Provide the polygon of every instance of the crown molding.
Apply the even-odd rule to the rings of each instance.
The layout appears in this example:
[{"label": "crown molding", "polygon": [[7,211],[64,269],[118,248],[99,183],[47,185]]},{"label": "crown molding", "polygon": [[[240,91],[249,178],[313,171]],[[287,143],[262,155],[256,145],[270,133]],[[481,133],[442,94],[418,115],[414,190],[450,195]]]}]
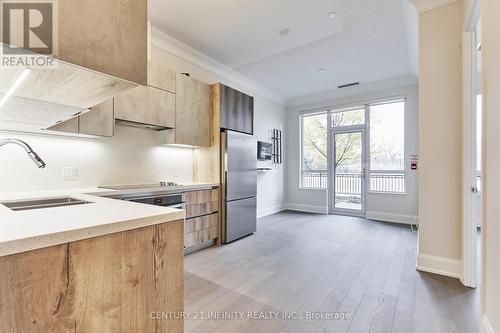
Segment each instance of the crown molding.
[{"label": "crown molding", "polygon": [[151,45],[161,50],[176,56],[196,66],[211,72],[221,78],[221,81],[226,81],[240,86],[251,93],[262,96],[283,106],[287,106],[287,99],[284,97],[264,87],[253,81],[229,67],[225,65],[197,50],[168,35],[154,27],[151,27]]},{"label": "crown molding", "polygon": [[456,2],[459,0],[407,0],[415,6],[419,13],[422,13],[427,12]]}]

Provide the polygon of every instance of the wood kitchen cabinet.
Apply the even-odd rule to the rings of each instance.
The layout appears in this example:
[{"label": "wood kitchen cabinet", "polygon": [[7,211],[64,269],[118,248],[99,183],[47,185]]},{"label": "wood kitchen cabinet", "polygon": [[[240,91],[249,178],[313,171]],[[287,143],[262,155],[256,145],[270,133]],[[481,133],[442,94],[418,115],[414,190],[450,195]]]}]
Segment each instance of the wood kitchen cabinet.
[{"label": "wood kitchen cabinet", "polygon": [[148,0],[81,0],[79,1],[58,1],[59,10],[58,21],[58,59],[97,71],[141,85],[147,85],[148,67]]},{"label": "wood kitchen cabinet", "polygon": [[114,137],[114,110],[113,99],[111,99],[98,105],[90,108],[88,112],[85,113],[51,127],[47,130],[53,131],[77,134],[106,137]]},{"label": "wood kitchen cabinet", "polygon": [[148,75],[147,86],[140,86],[120,94],[115,97],[115,118],[129,125],[134,125],[156,129],[174,128],[176,123],[176,73],[161,62],[151,59],[148,64]]},{"label": "wood kitchen cabinet", "polygon": [[[39,39],[39,48],[26,51],[27,59],[19,62],[14,61],[13,66],[0,66],[0,96],[10,92],[13,98],[2,106],[3,110],[11,109],[2,115],[2,129],[11,130],[10,122],[19,123],[18,130],[38,132],[59,122],[70,119],[79,112],[106,101],[118,94],[134,87],[148,83],[148,50],[149,46],[148,11],[148,0],[65,0],[63,1],[46,1],[39,4],[35,0],[35,5],[43,6],[41,27],[31,29],[25,37],[25,45],[32,45],[28,41]],[[11,17],[15,27],[26,25],[21,21],[29,16],[29,4],[11,0],[12,9],[22,14]],[[1,47],[6,47],[14,42],[7,33],[0,43]],[[63,106],[60,110],[52,111],[51,103]],[[44,66],[22,66],[27,62]],[[39,107],[38,101],[49,103],[44,107]],[[23,108],[23,113],[14,111]],[[22,73],[24,79],[18,82]],[[29,120],[29,114],[35,115]],[[16,89],[9,91],[16,84]]]},{"label": "wood kitchen cabinet", "polygon": [[114,100],[115,118],[119,120],[124,121],[131,125],[137,124],[139,126],[147,125],[154,129],[174,128],[176,124],[176,94],[150,86],[139,86],[116,96]]},{"label": "wood kitchen cabinet", "polygon": [[200,244],[204,242],[216,239],[219,237],[219,189],[214,187],[213,189],[200,191],[195,191],[186,193],[186,217],[184,231],[185,232],[184,239],[185,237],[184,244],[185,248]]},{"label": "wood kitchen cabinet", "polygon": [[208,147],[211,143],[211,119],[212,115],[211,108],[211,91],[209,85],[183,74],[178,73],[176,76],[176,92],[175,129],[165,131],[159,134],[161,144],[178,144],[202,147]]},{"label": "wood kitchen cabinet", "polygon": [[168,91],[172,93],[176,93],[176,72],[166,66],[163,62],[157,61],[153,58],[148,64],[148,85],[150,86]]},{"label": "wood kitchen cabinet", "polygon": [[243,93],[225,85],[220,84],[220,127],[225,129],[232,130],[249,134],[253,134],[254,101],[253,97]]},{"label": "wood kitchen cabinet", "polygon": [[91,108],[90,107],[90,111],[79,116],[79,133],[83,134],[100,136],[107,137],[114,137],[114,107],[113,98],[107,101]]},{"label": "wood kitchen cabinet", "polygon": [[177,314],[184,310],[183,219],[49,247],[12,255],[0,257],[0,332],[7,332],[162,332],[183,332],[183,318],[154,320],[151,315],[159,312]]}]

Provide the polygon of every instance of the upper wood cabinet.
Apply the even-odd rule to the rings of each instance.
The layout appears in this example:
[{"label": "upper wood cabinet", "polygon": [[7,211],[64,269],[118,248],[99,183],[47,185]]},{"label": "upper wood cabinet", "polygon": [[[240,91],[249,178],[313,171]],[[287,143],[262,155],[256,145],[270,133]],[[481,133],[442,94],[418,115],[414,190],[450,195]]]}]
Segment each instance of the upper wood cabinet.
[{"label": "upper wood cabinet", "polygon": [[211,114],[210,86],[207,84],[184,75],[178,73],[176,79],[177,84],[176,101],[176,127],[175,134],[176,143],[198,146],[203,146],[208,147],[210,144],[210,136]]},{"label": "upper wood cabinet", "polygon": [[211,132],[212,117],[211,106],[211,95],[210,86],[207,84],[189,77],[183,74],[176,74],[176,106],[175,129],[164,131],[159,134],[161,143],[166,144],[178,144],[203,147],[209,147],[211,142],[210,138]]},{"label": "upper wood cabinet", "polygon": [[110,100],[90,108],[89,111],[79,116],[60,123],[47,129],[47,130],[67,133],[91,135],[91,136],[114,137],[114,114],[113,99]]},{"label": "upper wood cabinet", "polygon": [[64,61],[97,71],[141,85],[147,85],[148,67],[148,0],[91,0],[69,1],[65,0],[58,2],[59,13],[58,18],[58,58]]},{"label": "upper wood cabinet", "polygon": [[114,137],[114,106],[113,99],[109,100],[91,108],[90,107],[90,111],[79,116],[79,133],[83,134],[100,136],[107,137]]},{"label": "upper wood cabinet", "polygon": [[162,63],[152,60],[148,64],[148,85],[154,87],[168,91],[176,94],[176,75],[175,71],[169,68]]},{"label": "upper wood cabinet", "polygon": [[175,117],[176,95],[167,91],[153,87],[145,86],[140,86],[118,95],[114,98],[115,118],[128,123],[128,125],[144,126],[156,129],[175,128]]},{"label": "upper wood cabinet", "polygon": [[220,84],[220,127],[225,129],[232,130],[249,134],[253,134],[254,99],[250,96],[225,85]]}]

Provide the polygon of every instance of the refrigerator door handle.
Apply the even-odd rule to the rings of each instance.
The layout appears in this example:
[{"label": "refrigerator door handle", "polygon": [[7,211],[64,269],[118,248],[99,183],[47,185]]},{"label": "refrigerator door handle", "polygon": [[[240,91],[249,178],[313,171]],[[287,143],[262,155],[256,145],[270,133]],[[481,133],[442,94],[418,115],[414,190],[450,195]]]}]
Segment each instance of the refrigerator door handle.
[{"label": "refrigerator door handle", "polygon": [[224,201],[225,203],[227,200],[227,185],[228,175],[227,168],[224,172]]}]

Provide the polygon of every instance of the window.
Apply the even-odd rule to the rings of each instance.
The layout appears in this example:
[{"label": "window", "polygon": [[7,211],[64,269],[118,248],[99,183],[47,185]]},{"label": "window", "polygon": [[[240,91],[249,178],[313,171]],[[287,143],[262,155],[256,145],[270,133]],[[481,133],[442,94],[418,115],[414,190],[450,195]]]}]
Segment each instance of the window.
[{"label": "window", "polygon": [[[366,138],[369,142],[369,149],[362,154],[357,152],[357,142],[363,139],[352,134],[337,136],[338,141],[349,149],[344,149],[348,154],[340,157],[347,156],[346,161],[335,161],[336,169],[346,173],[350,172],[348,162],[354,162],[358,160],[349,161],[359,155],[366,164],[361,167],[369,170],[366,187],[368,191],[390,193],[405,193],[405,157],[404,146],[405,124],[405,100],[401,99],[387,102],[367,104],[317,113],[302,114],[301,119],[301,151],[300,188],[328,189],[328,130],[340,128],[337,133],[345,132],[351,126],[363,129],[366,123],[367,133]],[[361,186],[361,176],[359,176],[359,184],[354,179],[345,186],[356,188]],[[336,175],[336,184],[343,184],[339,175]]]},{"label": "window", "polygon": [[365,123],[365,107],[359,107],[354,109],[344,110],[335,110],[332,114],[332,126],[337,127],[357,125],[361,125]]},{"label": "window", "polygon": [[404,144],[404,119],[405,101],[395,101],[379,104],[370,105],[370,175],[369,190],[379,192],[386,192],[405,193],[405,167]]},{"label": "window", "polygon": [[328,188],[327,161],[327,113],[305,115],[301,119],[302,141],[301,160],[302,160],[301,171],[301,187],[308,188]]}]

